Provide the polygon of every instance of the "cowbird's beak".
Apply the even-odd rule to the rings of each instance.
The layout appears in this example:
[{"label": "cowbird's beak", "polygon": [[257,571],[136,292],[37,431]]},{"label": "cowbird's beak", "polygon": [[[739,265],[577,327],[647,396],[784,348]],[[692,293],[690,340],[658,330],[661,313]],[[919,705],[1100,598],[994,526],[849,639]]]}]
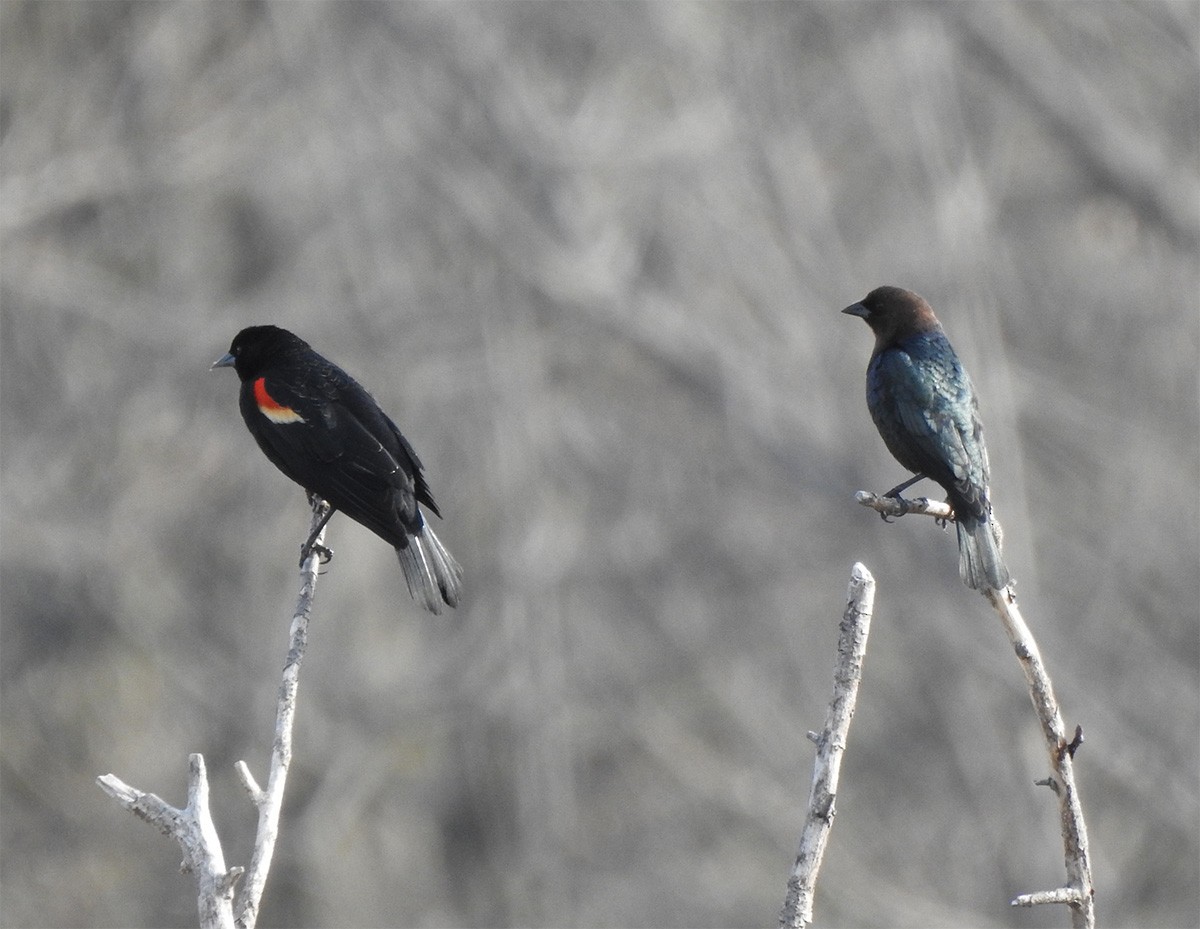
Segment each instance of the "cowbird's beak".
[{"label": "cowbird's beak", "polygon": [[843,313],[860,317],[865,320],[869,317],[870,312],[861,302],[850,305],[842,310]]},{"label": "cowbird's beak", "polygon": [[232,353],[227,353],[218,359],[210,366],[210,370],[222,367],[233,367],[236,359]]}]

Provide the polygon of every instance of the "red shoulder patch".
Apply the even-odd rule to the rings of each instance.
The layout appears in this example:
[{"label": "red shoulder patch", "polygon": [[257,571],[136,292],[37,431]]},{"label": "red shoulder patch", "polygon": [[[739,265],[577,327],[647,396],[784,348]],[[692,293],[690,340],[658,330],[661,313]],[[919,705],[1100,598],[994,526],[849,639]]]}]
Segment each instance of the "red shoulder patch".
[{"label": "red shoulder patch", "polygon": [[305,422],[304,418],[294,409],[278,402],[267,391],[264,376],[254,380],[253,387],[255,399],[260,412],[271,421],[279,424],[296,423]]}]

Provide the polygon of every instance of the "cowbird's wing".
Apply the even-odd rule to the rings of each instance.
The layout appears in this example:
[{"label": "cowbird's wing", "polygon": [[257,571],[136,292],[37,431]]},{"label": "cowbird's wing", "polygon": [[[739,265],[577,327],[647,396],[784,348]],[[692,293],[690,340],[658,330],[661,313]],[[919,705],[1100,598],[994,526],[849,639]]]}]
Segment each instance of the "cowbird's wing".
[{"label": "cowbird's wing", "polygon": [[985,505],[989,469],[972,383],[948,344],[888,349],[876,357],[871,373],[875,396],[871,413],[891,453],[908,469],[923,474],[944,487],[956,507],[981,516]]}]

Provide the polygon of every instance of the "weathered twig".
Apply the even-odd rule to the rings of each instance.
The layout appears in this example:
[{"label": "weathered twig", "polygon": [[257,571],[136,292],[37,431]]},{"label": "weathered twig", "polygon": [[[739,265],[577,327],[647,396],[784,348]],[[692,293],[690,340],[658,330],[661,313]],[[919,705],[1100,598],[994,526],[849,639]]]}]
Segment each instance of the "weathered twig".
[{"label": "weathered twig", "polygon": [[[983,590],[984,595],[996,610],[1024,671],[1031,697],[1048,749],[1052,772],[1050,777],[1035,783],[1051,787],[1058,800],[1068,882],[1065,887],[1021,895],[1012,901],[1012,906],[1030,906],[1047,903],[1064,903],[1071,907],[1073,929],[1092,929],[1095,924],[1094,894],[1085,821],[1073,773],[1073,756],[1084,740],[1080,726],[1069,739],[1053,689],[1051,679],[1045,668],[1035,639],[1019,612],[1014,587],[1010,586],[1003,591]],[[923,498],[900,501],[860,490],[855,496],[858,502],[885,515],[896,516],[912,513],[929,515],[939,519],[953,519],[950,506]]]},{"label": "weathered twig", "polygon": [[834,694],[829,706],[824,728],[820,734],[809,732],[808,736],[817,746],[809,803],[794,866],[788,881],[784,905],[780,915],[780,925],[786,929],[801,929],[811,923],[816,882],[835,813],[835,804],[842,755],[846,748],[849,726],[854,713],[873,609],[875,582],[867,568],[858,562],[852,569],[848,593],[848,601],[839,627],[838,660],[834,676]]},{"label": "weathered twig", "polygon": [[[253,929],[276,840],[287,769],[291,759],[292,735],[299,672],[307,639],[308,615],[311,609],[324,534],[323,528],[315,537],[316,544],[301,567],[302,588],[291,625],[290,643],[279,693],[276,730],[266,791],[258,786],[244,761],[237,762],[237,771],[260,815],[250,871],[239,897],[236,924],[234,917],[234,889],[246,869],[239,867],[226,869],[221,845],[209,807],[209,788],[203,756],[197,753],[190,756],[187,807],[177,810],[154,794],[135,789],[111,773],[97,778],[98,785],[119,803],[179,842],[184,852],[182,869],[197,875],[200,926],[206,929]],[[317,531],[329,508],[322,500],[314,501],[310,534]]]},{"label": "weathered twig", "polygon": [[855,494],[857,502],[886,516],[897,517],[909,514],[929,515],[939,520],[953,520],[953,511],[949,504],[943,501],[937,501],[922,497],[912,499],[881,496],[867,491],[860,491]]},{"label": "weathered twig", "polygon": [[180,870],[193,872],[197,877],[199,921],[202,929],[234,929],[232,901],[235,885],[245,869],[238,867],[226,870],[222,849],[209,808],[209,788],[203,756],[198,753],[189,756],[188,804],[183,810],[172,807],[156,795],[133,788],[111,773],[97,778],[99,786],[124,807],[179,841],[184,855]]}]

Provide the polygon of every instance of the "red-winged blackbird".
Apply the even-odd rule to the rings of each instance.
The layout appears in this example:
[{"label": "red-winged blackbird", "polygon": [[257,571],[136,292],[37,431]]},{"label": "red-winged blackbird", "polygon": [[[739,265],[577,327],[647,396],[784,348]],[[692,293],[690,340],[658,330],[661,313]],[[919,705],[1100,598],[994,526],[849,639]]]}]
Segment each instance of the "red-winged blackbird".
[{"label": "red-winged blackbird", "polygon": [[[432,612],[440,614],[443,603],[456,607],[462,593],[462,570],[425,521],[418,503],[441,517],[422,472],[420,460],[398,428],[360,384],[294,334],[274,325],[246,327],[234,338],[229,351],[211,367],[233,367],[241,380],[239,404],[242,416],[260,448],[283,473],[336,510],[344,512],[395,547],[411,596]],[[305,547],[304,558],[310,553],[314,536]]]}]

